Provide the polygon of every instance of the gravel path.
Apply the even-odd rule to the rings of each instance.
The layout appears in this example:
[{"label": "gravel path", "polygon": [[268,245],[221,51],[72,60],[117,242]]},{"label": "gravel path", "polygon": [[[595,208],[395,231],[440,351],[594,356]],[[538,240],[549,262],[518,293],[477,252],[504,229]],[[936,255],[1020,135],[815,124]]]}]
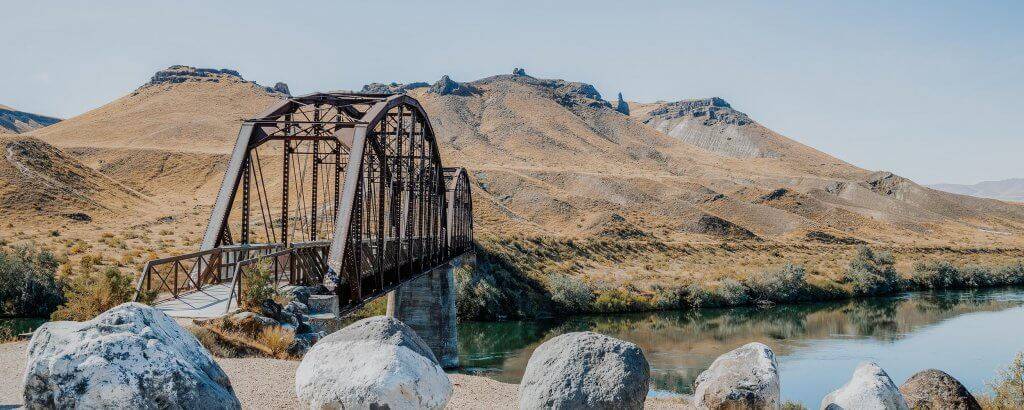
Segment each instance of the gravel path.
[{"label": "gravel path", "polygon": [[[295,361],[255,358],[234,359],[217,358],[217,362],[229,377],[236,394],[245,409],[290,409],[299,408],[294,389],[294,375],[299,363]],[[485,377],[456,374],[450,374],[455,390],[447,408],[454,409],[518,409],[518,385],[499,382]],[[21,393],[22,384],[21,380],[25,370],[27,342],[0,343],[0,369],[4,369],[4,376],[0,378],[0,409],[22,404]],[[682,403],[674,400],[658,399],[649,399],[645,407],[651,409],[681,408]]]}]

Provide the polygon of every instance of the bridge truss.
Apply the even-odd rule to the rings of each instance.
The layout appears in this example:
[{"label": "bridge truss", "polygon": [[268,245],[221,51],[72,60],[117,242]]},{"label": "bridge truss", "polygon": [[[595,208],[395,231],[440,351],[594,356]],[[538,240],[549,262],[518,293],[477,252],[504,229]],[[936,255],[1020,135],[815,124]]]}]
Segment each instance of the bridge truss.
[{"label": "bridge truss", "polygon": [[255,118],[243,122],[199,252],[148,262],[138,289],[171,298],[229,281],[241,290],[241,267],[271,258],[275,279],[287,278],[288,284],[325,284],[338,294],[342,310],[354,308],[472,248],[472,204],[468,176],[463,168],[443,168],[433,128],[420,103],[409,96],[334,92],[311,94],[282,101]]}]

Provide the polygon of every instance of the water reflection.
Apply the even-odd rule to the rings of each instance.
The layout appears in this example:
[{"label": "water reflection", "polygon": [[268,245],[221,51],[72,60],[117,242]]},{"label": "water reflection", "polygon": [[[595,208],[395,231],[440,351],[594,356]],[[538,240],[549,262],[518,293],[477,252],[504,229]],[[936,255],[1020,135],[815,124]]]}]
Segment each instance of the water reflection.
[{"label": "water reflection", "polygon": [[[828,357],[809,360],[807,352],[827,352],[839,343],[855,342],[854,346],[872,345],[895,346],[908,337],[955,317],[978,312],[998,312],[1024,305],[1024,290],[1001,290],[916,293],[884,298],[768,308],[707,309],[691,311],[572,317],[559,320],[492,323],[464,323],[459,325],[459,339],[461,359],[466,371],[480,373],[505,382],[518,382],[533,349],[545,340],[567,332],[590,330],[633,342],[643,349],[652,366],[652,388],[690,394],[694,380],[717,356],[750,341],[767,343],[776,353],[784,371],[789,357],[800,360],[800,370],[782,383],[785,397],[788,383],[815,376],[800,373],[813,371],[814,360],[825,361]],[[818,392],[798,392],[789,387],[789,395],[811,403]],[[832,379],[842,381],[850,374],[851,369],[837,368]],[[886,355],[873,350],[861,352],[869,356],[857,360],[875,359]],[[956,328],[943,338],[955,338],[964,329]],[[973,329],[969,332],[992,332],[997,336],[1000,329]],[[913,363],[918,370],[933,366],[926,363]],[[1024,309],[1015,314],[1024,320]]]}]

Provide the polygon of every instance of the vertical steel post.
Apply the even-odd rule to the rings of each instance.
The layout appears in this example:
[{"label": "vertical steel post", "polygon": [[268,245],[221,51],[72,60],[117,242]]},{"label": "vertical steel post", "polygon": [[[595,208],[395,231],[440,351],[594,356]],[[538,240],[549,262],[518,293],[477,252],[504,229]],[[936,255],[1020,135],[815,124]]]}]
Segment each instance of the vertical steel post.
[{"label": "vertical steel post", "polygon": [[285,136],[283,142],[283,166],[282,170],[283,174],[282,191],[281,226],[281,242],[286,248],[289,241],[289,234],[288,230],[289,220],[289,187],[290,183],[289,179],[290,161],[290,157],[292,149],[289,138],[291,130],[291,113],[285,116]]},{"label": "vertical steel post", "polygon": [[[312,151],[313,158],[312,163],[313,165],[311,179],[312,179],[311,190],[312,195],[311,206],[310,240],[317,241],[317,213],[318,187],[319,181],[318,176],[319,172],[319,139],[314,139],[312,143],[313,144]],[[320,109],[318,105],[314,109],[314,130],[315,138],[319,138],[321,135],[322,127],[320,123]]]},{"label": "vertical steel post", "polygon": [[242,166],[243,173],[242,178],[242,209],[241,234],[240,243],[245,244],[251,243],[249,239],[250,231],[250,183],[251,171],[250,156],[246,155],[245,159]]}]

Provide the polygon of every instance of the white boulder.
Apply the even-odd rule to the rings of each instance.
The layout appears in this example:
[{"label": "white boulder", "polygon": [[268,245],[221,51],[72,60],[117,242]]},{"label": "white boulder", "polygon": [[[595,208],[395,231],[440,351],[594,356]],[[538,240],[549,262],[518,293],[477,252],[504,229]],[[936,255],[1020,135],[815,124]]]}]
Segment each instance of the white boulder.
[{"label": "white boulder", "polygon": [[28,409],[59,408],[186,408],[239,409],[240,405],[226,375],[195,337],[162,312],[141,304],[126,303],[104,312],[92,320],[83,322],[52,322],[45,324],[35,332],[28,347],[28,362],[24,379],[24,403]]},{"label": "white boulder", "polygon": [[827,395],[821,403],[821,409],[838,410],[862,409],[866,410],[881,409],[890,409],[906,410],[908,406],[900,391],[884,370],[874,363],[866,362],[859,365],[848,383]]},{"label": "white boulder", "polygon": [[393,318],[380,316],[361,320],[320,340],[305,355],[296,372],[295,390],[302,404],[310,408],[347,408],[440,409],[446,406],[453,390],[453,386],[427,345],[408,326]]},{"label": "white boulder", "polygon": [[642,409],[649,388],[650,368],[642,350],[634,344],[592,332],[577,332],[560,335],[540,345],[530,357],[520,387],[520,409]]},{"label": "white boulder", "polygon": [[776,409],[780,407],[780,383],[775,355],[768,346],[754,342],[740,347],[718,357],[707,370],[701,373],[695,381],[694,406],[699,409]]}]

